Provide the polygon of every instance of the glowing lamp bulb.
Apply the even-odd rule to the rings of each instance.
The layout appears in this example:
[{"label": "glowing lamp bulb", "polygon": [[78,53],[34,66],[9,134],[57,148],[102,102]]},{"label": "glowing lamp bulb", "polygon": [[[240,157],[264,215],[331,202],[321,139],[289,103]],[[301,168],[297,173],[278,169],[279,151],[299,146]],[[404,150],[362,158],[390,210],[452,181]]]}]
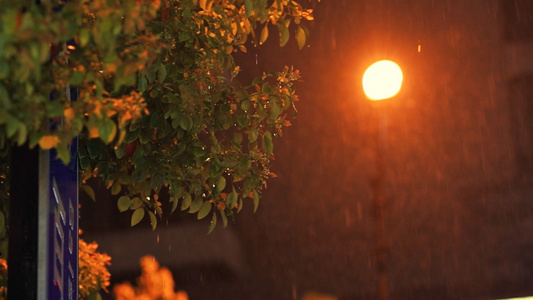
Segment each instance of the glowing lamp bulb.
[{"label": "glowing lamp bulb", "polygon": [[403,74],[401,69],[395,62],[388,60],[381,60],[371,65],[364,73],[362,82],[365,95],[372,100],[381,100],[390,98],[396,95],[400,91],[403,78]]}]

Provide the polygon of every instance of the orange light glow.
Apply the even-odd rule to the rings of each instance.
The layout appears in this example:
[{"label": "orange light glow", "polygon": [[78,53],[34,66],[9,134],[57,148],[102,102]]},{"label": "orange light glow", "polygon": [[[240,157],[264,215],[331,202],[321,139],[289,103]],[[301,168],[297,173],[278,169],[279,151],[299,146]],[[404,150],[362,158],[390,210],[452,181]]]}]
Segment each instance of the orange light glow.
[{"label": "orange light glow", "polygon": [[365,95],[371,100],[382,100],[390,98],[396,95],[400,91],[403,78],[403,74],[401,69],[395,62],[388,60],[382,60],[371,65],[364,73],[362,82]]}]

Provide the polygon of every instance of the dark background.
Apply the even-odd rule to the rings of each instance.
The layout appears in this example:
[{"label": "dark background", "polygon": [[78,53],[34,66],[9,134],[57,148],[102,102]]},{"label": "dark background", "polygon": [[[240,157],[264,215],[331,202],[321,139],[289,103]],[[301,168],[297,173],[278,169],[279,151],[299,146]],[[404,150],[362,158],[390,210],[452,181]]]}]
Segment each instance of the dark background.
[{"label": "dark background", "polygon": [[[301,2],[315,9],[315,20],[309,26],[312,35],[310,47],[298,50],[293,40],[284,48],[277,47],[273,29],[268,43],[260,48],[250,47],[247,56],[239,57],[246,76],[254,76],[265,70],[279,70],[285,65],[293,65],[301,71],[303,79],[298,85],[298,116],[275,142],[273,168],[278,177],[270,181],[256,214],[252,214],[250,203],[237,218],[237,223],[206,237],[207,224],[182,213],[152,232],[149,228],[128,229],[129,215],[116,215],[116,200],[102,191],[96,204],[82,199],[81,222],[87,240],[95,239],[113,258],[112,272],[115,281],[133,278],[138,270],[136,254],[151,253],[174,272],[178,287],[187,291],[192,299],[300,299],[310,291],[327,294],[343,299],[373,299],[376,278],[374,249],[375,237],[371,182],[375,174],[375,145],[377,108],[387,113],[387,149],[385,155],[386,235],[390,246],[389,283],[392,299],[489,299],[533,295],[533,58],[533,1],[519,0],[323,0],[319,2]],[[378,107],[365,99],[360,82],[365,68],[379,59],[394,59],[404,70],[404,83],[400,94]],[[91,216],[96,209],[103,219],[95,221]]]}]

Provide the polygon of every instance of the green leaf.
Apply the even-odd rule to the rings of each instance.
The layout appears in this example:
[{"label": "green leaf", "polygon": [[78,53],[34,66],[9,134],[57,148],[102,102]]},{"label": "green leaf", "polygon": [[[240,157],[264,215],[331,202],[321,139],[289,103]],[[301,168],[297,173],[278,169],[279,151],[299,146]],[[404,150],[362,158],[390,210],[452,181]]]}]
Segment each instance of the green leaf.
[{"label": "green leaf", "polygon": [[206,151],[200,148],[193,148],[192,150],[193,156],[197,158],[200,157],[204,156],[206,153]]},{"label": "green leaf", "polygon": [[85,47],[89,41],[90,37],[90,33],[88,29],[86,28],[81,28],[79,32],[79,39],[80,47]]},{"label": "green leaf", "polygon": [[12,115],[7,115],[6,120],[6,129],[8,138],[10,138],[15,134],[18,129],[22,124],[17,118],[10,116]]},{"label": "green leaf", "polygon": [[114,122],[112,120],[105,118],[100,121],[98,125],[98,132],[101,139],[107,144],[111,142],[114,138],[116,134],[116,126]]},{"label": "green leaf", "polygon": [[95,199],[95,193],[92,187],[88,185],[84,184],[82,186],[81,184],[81,188],[93,201],[97,201]]},{"label": "green leaf", "polygon": [[259,134],[258,133],[257,128],[253,127],[250,127],[248,134],[248,137],[249,143],[254,143],[257,139]]},{"label": "green leaf", "polygon": [[302,26],[298,26],[297,29],[296,35],[296,39],[298,44],[299,49],[301,49],[305,46],[306,42],[306,34]]},{"label": "green leaf", "polygon": [[272,90],[270,84],[267,82],[266,82],[262,85],[261,89],[261,92],[265,94],[270,94]]},{"label": "green leaf", "polygon": [[74,85],[78,85],[83,81],[84,77],[84,73],[80,71],[75,71],[69,81],[69,84]]},{"label": "green leaf", "polygon": [[173,213],[176,209],[178,205],[178,199],[174,197],[170,197],[170,201],[172,204],[171,213]]},{"label": "green leaf", "polygon": [[157,225],[157,219],[155,215],[155,214],[150,211],[149,212],[149,216],[152,229],[152,230],[156,230],[155,229]]},{"label": "green leaf", "polygon": [[204,202],[202,197],[198,196],[192,201],[192,202],[189,209],[189,213],[194,213],[199,211],[202,206]]},{"label": "green leaf", "polygon": [[129,209],[134,210],[136,210],[142,207],[143,205],[143,201],[138,197],[134,197],[131,201],[129,207]]},{"label": "green leaf", "polygon": [[148,68],[146,72],[146,77],[149,83],[153,83],[156,79],[157,73],[157,68],[154,66],[152,66]]},{"label": "green leaf", "polygon": [[146,144],[150,141],[152,137],[153,131],[152,129],[147,127],[148,128],[143,128],[139,133],[139,140],[141,143],[142,144]]},{"label": "green leaf", "polygon": [[212,208],[212,204],[208,201],[204,201],[201,207],[198,212],[197,217],[198,220],[202,219],[210,213]]},{"label": "green leaf", "polygon": [[163,82],[166,77],[167,73],[166,68],[164,64],[160,63],[157,67],[157,80],[161,83]]},{"label": "green leaf", "polygon": [[271,156],[273,152],[273,148],[272,135],[270,132],[271,131],[267,131],[263,134],[262,149],[266,154],[269,158]]},{"label": "green leaf", "polygon": [[226,226],[227,228],[227,217],[225,211],[225,210],[218,208],[218,210],[220,214],[222,219],[224,229]]},{"label": "green leaf", "polygon": [[233,186],[232,192],[229,194],[226,203],[227,201],[227,207],[228,205],[230,209],[232,209],[236,206],[235,205],[237,202],[238,195],[234,187]]},{"label": "green leaf", "polygon": [[130,197],[126,196],[122,196],[118,199],[117,204],[118,208],[120,212],[125,212],[123,211],[129,210],[131,201]]},{"label": "green leaf", "polygon": [[183,211],[187,209],[191,206],[192,198],[190,194],[189,193],[185,193],[183,197],[181,208],[182,212]]},{"label": "green leaf", "polygon": [[136,209],[133,213],[131,219],[131,225],[132,227],[139,223],[144,217],[145,213],[144,208],[141,207],[141,208]]},{"label": "green leaf", "polygon": [[289,35],[289,31],[287,27],[283,22],[279,22],[277,25],[280,36],[280,45],[281,47],[285,46],[289,39],[290,33]]},{"label": "green leaf", "polygon": [[70,149],[65,145],[63,145],[59,144],[56,148],[57,153],[57,157],[61,160],[64,165],[66,165],[70,162],[71,154]]},{"label": "green leaf", "polygon": [[252,0],[245,0],[244,5],[245,3],[245,13],[247,18],[250,17],[251,14],[253,9],[253,4]]},{"label": "green leaf", "polygon": [[138,81],[138,89],[141,93],[145,92],[147,88],[148,82],[146,78],[146,76],[139,76]]},{"label": "green leaf", "polygon": [[245,100],[241,102],[241,109],[246,112],[250,109],[251,103],[250,101],[246,100]]},{"label": "green leaf", "polygon": [[260,37],[259,43],[262,44],[267,40],[269,33],[268,26],[268,22],[267,22],[261,32]]},{"label": "green leaf", "polygon": [[211,221],[208,231],[207,235],[208,234],[209,234],[213,231],[216,226],[217,222],[217,218],[216,214],[213,214],[212,217]]},{"label": "green leaf", "polygon": [[188,115],[183,115],[180,119],[179,125],[183,130],[188,131],[192,128],[192,120],[190,116]]},{"label": "green leaf", "polygon": [[254,188],[253,193],[253,197],[254,213],[256,212],[259,204],[259,195],[258,193]]},{"label": "green leaf", "polygon": [[278,101],[271,101],[270,112],[270,119],[271,121],[275,121],[278,117],[281,111],[281,109],[277,102]]},{"label": "green leaf", "polygon": [[216,189],[219,193],[223,191],[226,185],[226,180],[224,176],[220,176],[218,180],[217,181],[216,185]]},{"label": "green leaf", "polygon": [[111,194],[114,195],[118,195],[120,192],[122,188],[122,187],[119,181],[115,181],[112,186],[111,190]]},{"label": "green leaf", "polygon": [[243,202],[242,197],[239,197],[238,202],[237,213],[241,211],[243,206]]}]

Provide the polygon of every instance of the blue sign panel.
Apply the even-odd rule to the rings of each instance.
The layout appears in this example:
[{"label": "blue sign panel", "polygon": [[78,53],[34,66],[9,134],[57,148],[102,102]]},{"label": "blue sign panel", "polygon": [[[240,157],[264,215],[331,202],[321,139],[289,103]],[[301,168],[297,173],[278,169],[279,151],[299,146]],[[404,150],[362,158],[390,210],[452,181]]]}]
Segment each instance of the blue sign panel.
[{"label": "blue sign panel", "polygon": [[[38,300],[73,300],[78,299],[78,208],[79,201],[78,194],[79,187],[78,178],[78,140],[74,139],[70,147],[71,159],[69,165],[64,165],[57,157],[56,150],[41,151],[39,162],[39,209],[38,272],[37,282],[38,292]],[[67,88],[67,91],[72,93],[72,101],[77,98],[76,89]]]},{"label": "blue sign panel", "polygon": [[48,271],[49,281],[49,295],[48,299],[73,300],[78,298],[78,195],[78,174],[77,147],[77,140],[71,145],[71,151],[72,159],[66,167],[60,160],[54,158],[55,154],[52,151],[50,159],[50,191],[49,198],[50,203],[49,220],[49,257],[50,267]]},{"label": "blue sign panel", "polygon": [[[71,145],[71,162],[66,166],[56,158],[55,150],[41,155],[41,166],[47,163],[47,178],[41,178],[41,185],[45,185],[42,196],[39,214],[40,218],[39,223],[39,257],[38,280],[39,300],[71,300],[78,299],[78,176],[77,139]],[[44,193],[48,199],[44,199]]]}]

